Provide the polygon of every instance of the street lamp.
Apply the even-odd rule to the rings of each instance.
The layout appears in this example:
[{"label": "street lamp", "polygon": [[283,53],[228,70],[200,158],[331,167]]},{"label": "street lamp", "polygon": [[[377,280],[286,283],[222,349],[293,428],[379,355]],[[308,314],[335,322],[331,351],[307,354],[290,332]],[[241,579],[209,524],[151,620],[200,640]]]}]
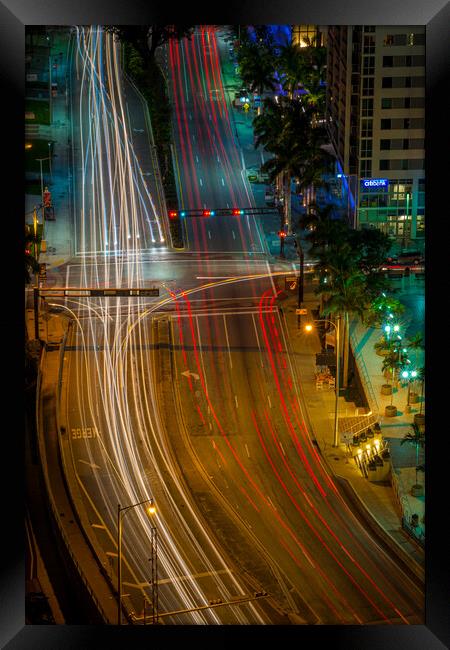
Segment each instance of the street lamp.
[{"label": "street lamp", "polygon": [[122,523],[123,515],[129,510],[145,503],[151,503],[147,509],[147,512],[151,515],[155,514],[156,509],[152,498],[144,500],[132,505],[122,507],[118,503],[117,518],[117,533],[118,537],[117,541],[118,549],[118,625],[122,625],[122,612],[121,608],[122,604],[122,571],[121,566],[122,554],[121,550],[122,540]]},{"label": "street lamp", "polygon": [[[340,373],[340,357],[339,353],[340,343],[340,319],[339,317],[336,323],[328,319],[320,319],[314,320],[315,323],[320,322],[326,322],[332,325],[335,329],[335,341],[336,363],[336,374],[335,397],[335,407],[334,430],[334,436],[333,447],[339,447],[338,422],[338,402],[340,381],[339,377]],[[313,328],[313,324],[308,324],[304,326],[306,332],[311,332]]]}]

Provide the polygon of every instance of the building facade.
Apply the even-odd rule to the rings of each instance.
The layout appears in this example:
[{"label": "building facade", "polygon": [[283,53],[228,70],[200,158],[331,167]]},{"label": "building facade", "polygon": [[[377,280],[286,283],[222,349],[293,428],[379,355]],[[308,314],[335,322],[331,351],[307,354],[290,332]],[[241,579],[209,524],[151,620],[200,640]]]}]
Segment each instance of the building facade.
[{"label": "building facade", "polygon": [[338,174],[345,186],[354,188],[356,208],[354,226],[361,228],[378,228],[390,235],[400,248],[422,247],[424,241],[425,215],[425,28],[420,26],[397,26],[329,26],[327,32],[327,120],[331,142],[336,153]]}]

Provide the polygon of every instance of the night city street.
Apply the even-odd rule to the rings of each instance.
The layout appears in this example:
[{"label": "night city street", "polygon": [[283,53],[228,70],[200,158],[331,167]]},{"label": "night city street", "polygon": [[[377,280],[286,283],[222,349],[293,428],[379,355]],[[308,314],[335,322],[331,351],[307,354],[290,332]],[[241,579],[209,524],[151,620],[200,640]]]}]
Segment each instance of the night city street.
[{"label": "night city street", "polygon": [[210,626],[421,626],[425,620],[425,265],[425,28],[421,26],[193,25],[26,26],[25,146],[26,498],[26,623],[31,625]]}]

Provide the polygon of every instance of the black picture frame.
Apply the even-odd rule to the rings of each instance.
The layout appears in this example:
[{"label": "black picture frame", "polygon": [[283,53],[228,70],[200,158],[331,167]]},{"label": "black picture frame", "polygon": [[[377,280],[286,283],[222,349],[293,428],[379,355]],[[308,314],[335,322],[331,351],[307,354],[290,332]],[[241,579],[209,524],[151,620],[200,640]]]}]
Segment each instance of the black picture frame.
[{"label": "black picture frame", "polygon": [[[2,392],[4,403],[2,413],[10,417],[10,424],[3,427],[3,479],[1,507],[2,563],[0,578],[0,645],[5,648],[59,649],[105,647],[144,647],[143,644],[181,642],[186,645],[199,641],[228,646],[236,638],[254,646],[263,640],[272,644],[285,642],[285,629],[293,642],[304,647],[329,642],[332,648],[435,649],[450,647],[450,591],[447,523],[449,436],[445,399],[439,397],[441,379],[438,368],[448,365],[445,330],[449,321],[445,308],[450,289],[446,261],[449,257],[445,197],[449,171],[447,146],[449,142],[448,113],[448,79],[450,6],[442,0],[378,0],[374,2],[353,0],[338,4],[330,0],[291,4],[289,0],[232,1],[214,11],[208,6],[206,12],[188,3],[183,7],[154,5],[143,0],[81,0],[77,1],[9,0],[0,4],[0,74],[4,109],[2,141],[7,177],[3,184],[3,307],[0,319],[4,357],[3,375],[8,379]],[[22,258],[23,254],[23,137],[25,24],[127,24],[193,21],[205,24],[252,23],[277,23],[407,25],[426,25],[426,172],[427,322],[430,326],[427,338],[427,429],[431,440],[427,447],[426,623],[422,626],[345,626],[278,628],[201,628],[195,627],[148,629],[108,626],[27,626],[24,622],[25,587],[24,566],[25,548],[23,474],[23,457],[21,395],[23,391],[22,359],[24,334]],[[434,327],[440,328],[432,342]]]}]

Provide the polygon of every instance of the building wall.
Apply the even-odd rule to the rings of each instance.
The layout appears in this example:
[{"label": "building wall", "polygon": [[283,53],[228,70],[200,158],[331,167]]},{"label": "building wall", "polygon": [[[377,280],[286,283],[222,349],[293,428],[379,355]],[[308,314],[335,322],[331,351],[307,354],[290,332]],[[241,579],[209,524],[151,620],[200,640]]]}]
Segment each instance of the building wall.
[{"label": "building wall", "polygon": [[418,26],[333,26],[328,28],[327,113],[331,139],[344,174],[364,178],[389,178],[389,192],[358,192],[357,226],[362,227],[377,227],[391,235],[402,248],[418,244],[424,238],[424,208],[425,66],[425,28]]}]

